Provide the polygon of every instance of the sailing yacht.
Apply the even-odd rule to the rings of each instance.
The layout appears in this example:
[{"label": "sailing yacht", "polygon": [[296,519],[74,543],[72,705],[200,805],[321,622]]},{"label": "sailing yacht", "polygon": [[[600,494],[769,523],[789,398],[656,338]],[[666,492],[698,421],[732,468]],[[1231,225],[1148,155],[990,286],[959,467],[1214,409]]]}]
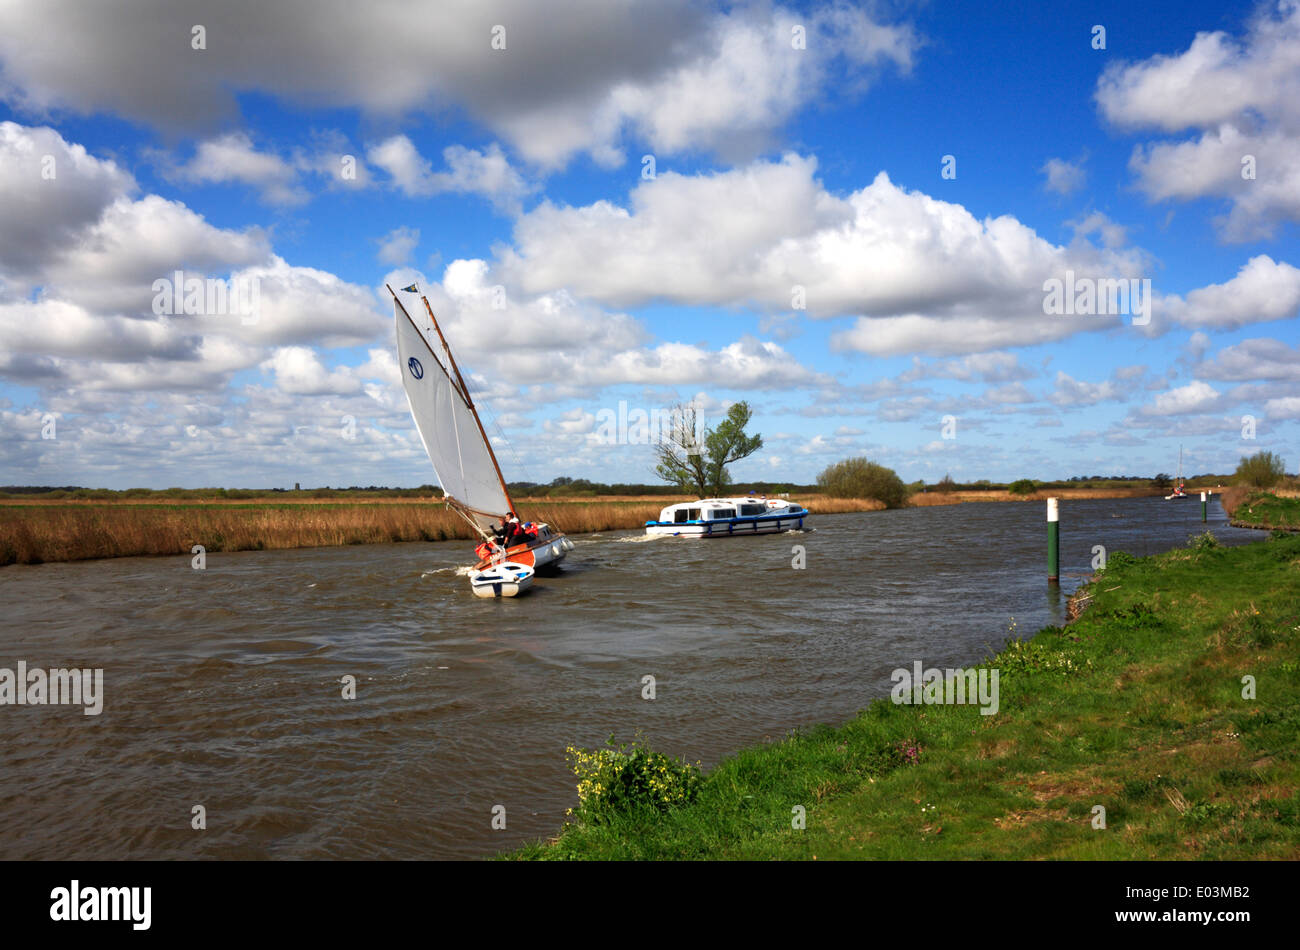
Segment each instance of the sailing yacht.
[{"label": "sailing yacht", "polygon": [[[561,561],[574,545],[568,538],[547,524],[528,522],[521,525],[527,539],[505,548],[493,533],[495,525],[513,517],[517,511],[468,389],[426,297],[421,295],[431,330],[435,331],[441,357],[389,285],[394,304],[398,355],[403,384],[416,426],[444,493],[446,504],[464,518],[483,539],[476,550],[475,575],[510,562],[534,570]],[[496,596],[511,596],[511,586],[495,585]],[[414,284],[402,292],[419,293]]]},{"label": "sailing yacht", "polygon": [[1180,444],[1180,451],[1178,469],[1173,492],[1165,497],[1165,500],[1177,500],[1191,497],[1186,493],[1182,473],[1182,447]]}]

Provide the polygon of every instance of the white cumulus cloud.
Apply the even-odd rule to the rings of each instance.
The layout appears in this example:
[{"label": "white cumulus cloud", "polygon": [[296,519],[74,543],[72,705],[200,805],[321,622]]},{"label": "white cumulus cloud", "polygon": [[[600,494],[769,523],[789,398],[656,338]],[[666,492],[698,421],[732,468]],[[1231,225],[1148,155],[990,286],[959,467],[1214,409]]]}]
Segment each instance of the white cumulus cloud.
[{"label": "white cumulus cloud", "polygon": [[1223,31],[1199,32],[1186,50],[1175,55],[1158,55],[1134,64],[1116,63],[1098,81],[1096,97],[1103,115],[1118,126],[1135,129],[1154,128],[1166,133],[1192,132],[1188,140],[1152,142],[1135,148],[1130,164],[1140,187],[1153,200],[1191,200],[1207,196],[1226,199],[1230,210],[1219,222],[1224,238],[1241,242],[1271,236],[1280,221],[1300,221],[1300,2],[1283,0],[1260,8],[1239,39]]}]

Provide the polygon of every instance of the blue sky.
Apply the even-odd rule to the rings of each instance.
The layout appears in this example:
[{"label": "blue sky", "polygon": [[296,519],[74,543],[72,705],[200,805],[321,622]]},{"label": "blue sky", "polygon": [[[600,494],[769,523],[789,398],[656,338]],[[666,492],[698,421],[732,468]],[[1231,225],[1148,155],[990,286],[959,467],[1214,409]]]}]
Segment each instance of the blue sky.
[{"label": "blue sky", "polygon": [[[433,480],[400,391],[385,282],[426,289],[493,430],[508,479],[652,481],[652,449],[634,432],[609,442],[599,422],[622,404],[649,412],[694,399],[710,420],[745,399],[767,444],[734,477],[808,482],[837,459],[865,454],[915,481],[1171,472],[1183,445],[1186,472],[1231,471],[1242,454],[1276,450],[1294,472],[1300,404],[1300,244],[1300,7],[1296,3],[730,4],[593,0],[410,5],[286,2],[267,8],[136,0],[107,9],[56,0],[0,9],[0,484],[79,484],[116,487],[420,484]],[[1069,273],[1090,281],[1150,280],[1150,323],[1126,313],[1046,314],[1044,283]],[[177,272],[259,288],[257,312],[157,313],[154,282]]]}]

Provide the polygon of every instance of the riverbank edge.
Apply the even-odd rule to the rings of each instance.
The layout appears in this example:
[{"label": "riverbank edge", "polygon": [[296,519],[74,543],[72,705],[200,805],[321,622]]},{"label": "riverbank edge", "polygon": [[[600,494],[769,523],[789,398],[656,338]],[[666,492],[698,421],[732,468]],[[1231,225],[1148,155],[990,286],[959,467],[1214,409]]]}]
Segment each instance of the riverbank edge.
[{"label": "riverbank edge", "polygon": [[[1233,527],[1265,531],[1300,532],[1300,499],[1290,495],[1283,495],[1273,491],[1239,488],[1226,492],[1221,502],[1229,519],[1229,525]],[[1251,505],[1264,500],[1288,507],[1298,523],[1279,524],[1266,521],[1262,522],[1252,522],[1236,518],[1235,513],[1244,505]]]},{"label": "riverbank edge", "polygon": [[[262,501],[157,503],[67,501],[29,504],[14,500],[0,501],[0,567],[127,557],[191,556],[200,545],[205,554],[347,546],[365,544],[475,540],[469,526],[439,501],[403,500],[321,504],[314,501],[293,502],[280,495]],[[523,517],[547,522],[574,536],[617,530],[636,530],[657,516],[663,507],[687,496],[656,499],[609,499],[553,500],[545,498],[517,498]],[[964,492],[914,494],[908,508],[971,503],[1042,501],[1047,494],[1013,495],[1003,491]],[[812,516],[885,510],[875,499],[842,499],[807,495]],[[1147,490],[1080,489],[1057,493],[1065,500],[1148,497]]]},{"label": "riverbank edge", "polygon": [[1028,640],[1014,640],[978,668],[1001,670],[1001,715],[984,717],[971,705],[910,706],[879,698],[841,727],[818,726],[726,756],[707,776],[695,803],[672,812],[631,815],[607,827],[566,826],[556,837],[498,856],[505,859],[1080,859],[1300,859],[1300,812],[1294,790],[1300,783],[1300,637],[1300,536],[1279,536],[1228,549],[1203,535],[1189,546],[1141,559],[1119,553],[1071,598],[1078,607],[1065,627],[1045,627]]},{"label": "riverbank edge", "polygon": [[1279,526],[1264,524],[1257,524],[1235,520],[1231,520],[1227,523],[1232,527],[1247,529],[1266,531],[1277,531],[1291,533],[1300,533],[1300,527],[1290,526]]}]

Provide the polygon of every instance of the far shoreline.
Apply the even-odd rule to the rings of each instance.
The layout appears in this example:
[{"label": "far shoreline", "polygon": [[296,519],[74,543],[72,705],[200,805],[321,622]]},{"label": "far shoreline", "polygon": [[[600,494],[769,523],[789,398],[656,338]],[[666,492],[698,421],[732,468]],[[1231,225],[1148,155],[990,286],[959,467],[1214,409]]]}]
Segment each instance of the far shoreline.
[{"label": "far shoreline", "polygon": [[[231,492],[237,497],[176,497],[168,493],[133,491],[98,497],[44,498],[32,495],[0,496],[0,566],[67,562],[141,556],[191,556],[198,545],[208,554],[388,543],[475,540],[470,529],[436,497],[405,492]],[[546,521],[575,536],[617,530],[636,530],[670,504],[691,499],[691,495],[521,497],[515,500],[524,519]],[[1162,496],[1158,488],[1061,488],[1017,495],[1004,490],[925,491],[911,495],[907,508],[975,503],[1032,502],[1055,496],[1063,501]],[[878,500],[833,498],[815,493],[791,492],[815,516],[885,510]]]}]

